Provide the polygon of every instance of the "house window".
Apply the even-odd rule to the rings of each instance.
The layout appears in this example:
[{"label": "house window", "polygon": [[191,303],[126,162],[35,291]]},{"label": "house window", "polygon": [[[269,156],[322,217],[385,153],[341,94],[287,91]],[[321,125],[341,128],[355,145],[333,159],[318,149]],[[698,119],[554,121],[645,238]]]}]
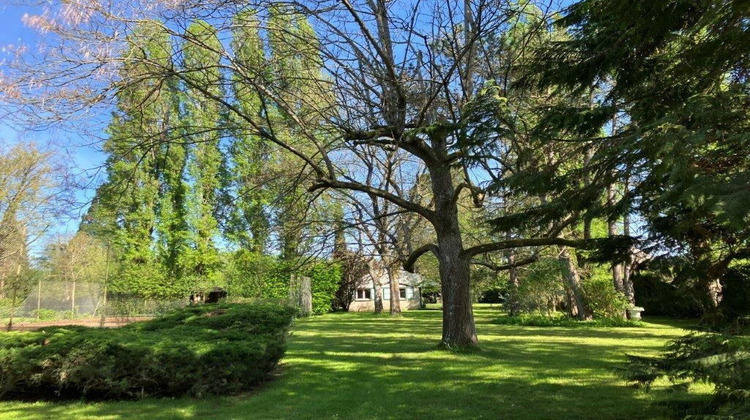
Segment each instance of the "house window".
[{"label": "house window", "polygon": [[356,299],[359,300],[371,300],[371,290],[369,289],[357,289],[356,294]]},{"label": "house window", "polygon": [[[400,300],[405,300],[411,298],[413,293],[408,293],[408,292],[407,288],[399,288],[399,294]],[[384,300],[390,300],[390,288],[387,287],[383,289],[383,296]]]}]

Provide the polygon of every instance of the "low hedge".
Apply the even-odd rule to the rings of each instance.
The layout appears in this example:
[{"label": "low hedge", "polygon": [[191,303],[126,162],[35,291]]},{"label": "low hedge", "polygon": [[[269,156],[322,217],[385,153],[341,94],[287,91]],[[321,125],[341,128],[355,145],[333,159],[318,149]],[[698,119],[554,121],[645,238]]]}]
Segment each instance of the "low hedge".
[{"label": "low hedge", "polygon": [[523,314],[519,316],[505,316],[492,320],[491,323],[501,325],[531,326],[538,327],[634,327],[642,327],[643,323],[638,321],[626,320],[619,318],[602,318],[583,321],[571,318],[561,314],[548,316],[539,314]]},{"label": "low hedge", "polygon": [[268,304],[223,304],[219,305],[199,305],[175,310],[159,318],[114,329],[79,327],[55,327],[33,332],[0,333],[0,396],[45,398],[52,397],[74,397],[127,399],[151,396],[168,396],[236,393],[248,389],[265,380],[284,354],[286,335],[294,313],[294,308]]}]

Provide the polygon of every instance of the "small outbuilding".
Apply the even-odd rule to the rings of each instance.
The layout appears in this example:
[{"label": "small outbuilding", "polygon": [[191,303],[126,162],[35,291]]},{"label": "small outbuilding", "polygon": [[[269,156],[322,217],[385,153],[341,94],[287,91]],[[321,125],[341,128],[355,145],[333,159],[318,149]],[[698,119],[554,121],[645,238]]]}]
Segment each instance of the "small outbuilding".
[{"label": "small outbuilding", "polygon": [[[388,275],[386,271],[382,269],[372,269],[370,274],[366,275],[358,282],[357,287],[354,293],[354,298],[349,307],[349,311],[355,312],[368,311],[374,311],[375,307],[376,287],[376,283],[382,288],[383,304],[384,309],[388,310],[390,304],[391,294]],[[402,310],[413,309],[419,309],[421,306],[421,288],[424,283],[424,279],[421,275],[407,272],[399,269],[396,273],[398,277],[400,306]]]}]

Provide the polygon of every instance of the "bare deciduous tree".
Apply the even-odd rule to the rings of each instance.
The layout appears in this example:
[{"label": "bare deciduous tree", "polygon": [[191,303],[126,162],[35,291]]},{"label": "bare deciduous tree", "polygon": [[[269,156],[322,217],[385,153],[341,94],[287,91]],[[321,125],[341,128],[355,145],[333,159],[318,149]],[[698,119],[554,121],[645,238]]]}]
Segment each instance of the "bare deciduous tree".
[{"label": "bare deciduous tree", "polygon": [[67,197],[65,185],[67,176],[65,169],[56,159],[52,152],[40,150],[35,144],[17,144],[11,147],[0,140],[0,297],[5,296],[6,279],[13,278],[18,271],[28,265],[28,247],[45,233],[56,219],[64,213],[67,207],[63,205]]},{"label": "bare deciduous tree", "polygon": [[[435,230],[436,241],[414,249],[404,264],[409,270],[420,256],[432,251],[439,262],[443,302],[442,344],[448,347],[476,346],[477,341],[470,296],[470,263],[480,254],[527,246],[572,245],[575,241],[558,238],[554,231],[535,239],[512,239],[465,247],[457,202],[468,194],[479,207],[484,197],[479,177],[468,169],[466,140],[477,134],[472,128],[474,102],[483,100],[483,77],[475,71],[477,56],[490,36],[501,32],[521,13],[516,2],[501,0],[447,0],[439,2],[368,0],[262,2],[231,0],[175,0],[118,2],[110,0],[70,1],[37,16],[26,16],[27,23],[40,31],[44,44],[19,52],[19,58],[0,79],[1,99],[14,103],[16,111],[29,111],[39,116],[65,121],[111,107],[117,91],[144,78],[155,81],[175,79],[205,100],[216,102],[237,126],[231,128],[262,138],[298,159],[303,170],[311,175],[310,191],[330,189],[356,192],[423,217]],[[397,149],[424,168],[430,185],[430,203],[414,200],[408,193],[368,182],[357,169],[367,148],[377,148],[385,154]],[[281,81],[268,71],[274,65],[262,57],[257,60],[238,60],[230,45],[231,29],[237,25],[257,25],[260,33],[289,32],[275,40],[291,43],[290,54],[307,57],[313,68],[302,66],[296,73],[301,80]],[[131,60],[149,60],[149,56],[124,56],[126,37],[130,45],[138,42],[135,28],[145,21],[156,22],[175,39],[174,59],[148,62],[149,74],[124,74],[118,70]],[[221,57],[219,64],[224,90],[198,82],[186,72],[165,63],[180,63],[186,45],[215,50]],[[229,92],[229,80],[254,92],[260,101],[258,110],[251,112],[237,105],[236,99],[216,92]],[[210,21],[222,43],[209,45],[185,30],[192,21]],[[272,13],[289,13],[295,30],[265,24]],[[238,12],[252,10],[257,18],[235,21]],[[279,127],[272,115],[284,114],[284,126]],[[288,89],[301,83],[307,86],[306,90]]]}]

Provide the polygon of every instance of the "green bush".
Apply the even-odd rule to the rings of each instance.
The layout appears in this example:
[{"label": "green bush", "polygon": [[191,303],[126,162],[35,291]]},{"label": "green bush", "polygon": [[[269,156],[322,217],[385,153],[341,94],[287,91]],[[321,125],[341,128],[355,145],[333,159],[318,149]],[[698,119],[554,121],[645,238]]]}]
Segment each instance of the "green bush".
[{"label": "green bush", "polygon": [[59,311],[48,309],[40,309],[32,311],[31,317],[36,318],[42,321],[48,321],[69,318],[73,317],[71,311]]},{"label": "green bush", "polygon": [[280,281],[284,278],[280,274],[280,261],[276,257],[246,250],[242,249],[225,256],[227,263],[224,268],[225,288],[231,296],[237,297],[258,299],[264,297],[264,289],[270,278],[278,277]]},{"label": "green bush", "polygon": [[224,304],[193,306],[173,311],[162,317],[148,322],[136,323],[117,329],[106,329],[79,327],[57,327],[27,333],[3,333],[0,337],[0,396],[124,398],[139,398],[156,395],[166,396],[234,393],[248,389],[264,380],[284,354],[286,333],[295,311],[291,308],[275,305],[252,305]]},{"label": "green bush", "polygon": [[555,315],[531,314],[525,314],[518,316],[506,316],[495,319],[491,323],[502,325],[536,326],[540,327],[639,327],[643,324],[636,321],[626,320],[619,318],[606,318],[583,321],[571,318],[561,313]]},{"label": "green bush", "polygon": [[336,291],[338,290],[340,280],[342,276],[341,266],[337,263],[325,262],[319,262],[310,268],[307,274],[311,279],[312,291],[313,314],[319,315],[331,311],[334,303]]},{"label": "green bush", "polygon": [[341,265],[334,262],[323,260],[312,260],[301,266],[298,261],[285,261],[278,258],[240,250],[229,257],[229,265],[226,271],[226,288],[231,298],[238,298],[261,299],[269,301],[288,301],[290,284],[290,278],[294,275],[307,277],[311,278],[313,314],[322,314],[331,311],[342,275]]},{"label": "green bush", "polygon": [[628,301],[623,294],[616,291],[613,284],[611,272],[601,265],[593,268],[592,276],[583,282],[583,287],[586,299],[586,303],[592,312],[594,317],[598,319],[622,319],[628,305]]}]

